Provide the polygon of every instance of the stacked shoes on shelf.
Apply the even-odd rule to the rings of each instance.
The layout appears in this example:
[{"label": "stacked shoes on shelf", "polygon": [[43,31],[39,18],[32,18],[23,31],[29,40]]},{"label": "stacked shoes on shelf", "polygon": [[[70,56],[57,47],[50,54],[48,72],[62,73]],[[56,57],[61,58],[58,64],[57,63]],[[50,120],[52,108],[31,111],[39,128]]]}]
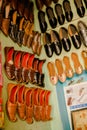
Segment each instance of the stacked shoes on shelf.
[{"label": "stacked shoes on shelf", "polygon": [[42,71],[43,64],[45,63],[45,59],[40,60],[39,58],[35,58],[35,55],[27,52],[14,50],[14,47],[6,47],[4,48],[5,52],[5,64],[4,66],[6,74],[8,78],[8,79],[12,80],[16,80],[19,83],[29,83],[29,82],[33,84],[35,84],[39,86],[44,87],[44,75]]},{"label": "stacked shoes on shelf", "polygon": [[29,124],[32,124],[34,122],[34,118],[37,121],[48,121],[52,119],[51,116],[51,105],[49,103],[51,91],[42,89],[40,88],[32,88],[24,86],[25,85],[15,84],[9,83],[7,86],[7,90],[8,98],[6,104],[6,108],[8,117],[10,121],[15,122],[17,121],[17,115],[16,115],[17,113],[20,119],[25,121]]},{"label": "stacked shoes on shelf", "polygon": [[0,23],[0,27],[1,31],[6,35],[4,36],[9,36],[12,40],[20,46],[22,46],[23,45],[28,47],[29,49],[31,46],[33,53],[34,53],[38,55],[40,55],[42,47],[41,42],[41,35],[38,31],[34,31],[34,3],[32,1],[28,1],[28,0],[26,2],[23,0],[21,0],[17,1],[13,0],[10,2],[9,0],[4,2],[4,1],[2,2],[2,0],[1,1],[2,3],[0,5],[1,10],[0,15],[1,18]]},{"label": "stacked shoes on shelf", "polygon": [[[53,29],[57,27],[57,23],[59,23],[59,25],[63,25],[65,22],[65,18],[67,22],[71,22],[73,19],[73,13],[70,2],[69,0],[64,0],[62,4],[58,3],[58,0],[54,2],[54,6],[56,7],[52,8],[54,7],[51,7],[52,0],[51,1],[47,0],[46,1],[47,4],[44,4],[44,1],[45,0],[36,0],[36,4],[38,11],[39,9],[38,14],[38,19],[40,27],[41,32],[43,33],[47,31],[48,27],[45,15],[46,15],[49,22],[51,28]],[[85,8],[82,0],[75,0],[73,1],[76,8],[77,13],[79,17],[83,17],[85,14]],[[44,12],[43,7],[45,5],[46,6],[46,10]],[[87,1],[85,0],[84,1],[85,5],[87,5]]]}]

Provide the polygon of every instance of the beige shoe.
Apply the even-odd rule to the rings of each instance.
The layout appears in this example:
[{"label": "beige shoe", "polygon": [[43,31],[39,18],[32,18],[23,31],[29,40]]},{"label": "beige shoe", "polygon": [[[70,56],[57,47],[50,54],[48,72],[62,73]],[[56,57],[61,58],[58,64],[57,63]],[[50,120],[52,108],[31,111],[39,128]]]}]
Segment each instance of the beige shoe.
[{"label": "beige shoe", "polygon": [[83,68],[80,62],[77,54],[73,52],[71,55],[71,56],[74,66],[76,74],[81,74],[83,72]]},{"label": "beige shoe", "polygon": [[55,63],[58,73],[58,77],[61,83],[62,81],[62,83],[65,82],[66,78],[66,74],[65,74],[61,60],[57,59],[56,59]]},{"label": "beige shoe", "polygon": [[55,70],[54,63],[50,62],[48,62],[47,66],[48,70],[51,83],[55,85],[57,83],[58,79],[58,77]]},{"label": "beige shoe", "polygon": [[64,56],[63,61],[65,65],[65,71],[66,75],[68,78],[72,78],[73,76],[73,70],[71,66],[70,61],[68,56]]}]

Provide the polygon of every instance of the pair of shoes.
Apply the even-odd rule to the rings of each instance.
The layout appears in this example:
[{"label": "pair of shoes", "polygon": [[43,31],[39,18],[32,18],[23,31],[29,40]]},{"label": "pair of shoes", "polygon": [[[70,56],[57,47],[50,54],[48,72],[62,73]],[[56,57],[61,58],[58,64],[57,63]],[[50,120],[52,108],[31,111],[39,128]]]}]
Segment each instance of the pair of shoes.
[{"label": "pair of shoes", "polygon": [[45,33],[43,36],[43,41],[46,54],[48,57],[52,57],[54,51],[56,55],[60,55],[62,50],[62,47],[59,36],[57,32],[57,31],[52,30],[51,30],[49,35],[49,33]]},{"label": "pair of shoes", "polygon": [[[70,2],[68,0],[64,0],[63,3],[63,8],[62,10],[62,5],[60,4],[56,4],[55,6],[55,10],[59,24],[62,25],[63,25],[65,21],[65,17],[67,21],[70,22],[73,18],[73,13],[71,9]],[[63,10],[64,9],[65,14],[64,16]]]},{"label": "pair of shoes", "polygon": [[[66,28],[62,27],[59,29],[59,34],[62,44],[65,51],[70,51],[71,48],[71,41],[72,41],[73,44],[76,49],[79,49],[81,47],[82,43],[81,43],[81,38],[80,38],[79,32],[74,24],[69,24],[69,26],[68,26],[68,30]],[[71,38],[71,41],[70,41],[70,38]],[[70,35],[70,38],[69,38]],[[69,35],[68,34],[69,34]]]},{"label": "pair of shoes", "polygon": [[74,0],[75,6],[76,6],[77,14],[81,17],[83,17],[85,14],[85,8],[83,4],[83,1],[81,0]]},{"label": "pair of shoes", "polygon": [[[55,63],[49,62],[47,63],[47,67],[50,79],[51,83],[54,85],[56,85],[58,81],[58,80],[62,83],[64,83],[66,79],[66,75],[63,68],[61,60],[57,59],[56,58]],[[57,73],[56,71],[57,68]]]},{"label": "pair of shoes", "polygon": [[[57,24],[57,20],[54,13],[53,8],[49,6],[49,7],[46,8],[46,12],[49,23],[52,28],[56,28]],[[48,25],[47,27],[47,24],[45,16],[45,12],[41,10],[38,12],[38,19],[40,27],[42,33],[45,33],[47,29]]]},{"label": "pair of shoes", "polygon": [[25,120],[25,110],[24,95],[24,88],[25,90],[24,86],[20,86],[19,84],[15,85],[16,84],[9,83],[7,87],[8,97],[6,104],[6,108],[8,116],[10,121],[14,122],[17,121],[16,113],[18,113],[19,116],[21,120]]}]

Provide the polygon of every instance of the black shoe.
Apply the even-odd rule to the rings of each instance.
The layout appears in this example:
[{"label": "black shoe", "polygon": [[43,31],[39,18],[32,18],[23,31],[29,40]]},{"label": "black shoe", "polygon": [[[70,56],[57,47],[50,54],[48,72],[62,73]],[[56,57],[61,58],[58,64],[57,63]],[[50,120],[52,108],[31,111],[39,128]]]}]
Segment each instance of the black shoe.
[{"label": "black shoe", "polygon": [[49,33],[45,33],[43,36],[43,41],[46,54],[49,58],[52,57],[53,53],[53,47],[51,46],[53,46],[51,42],[51,37]]},{"label": "black shoe", "polygon": [[61,40],[64,50],[68,52],[68,50],[69,52],[71,48],[71,44],[68,34],[68,30],[66,28],[62,27],[61,27],[59,31],[60,40]]},{"label": "black shoe", "polygon": [[84,0],[84,2],[87,9],[87,0]]},{"label": "black shoe", "polygon": [[58,20],[59,24],[62,25],[63,25],[65,21],[65,17],[63,13],[62,6],[60,4],[56,4],[55,6],[55,10]]},{"label": "black shoe", "polygon": [[60,0],[51,0],[55,3],[56,3]]},{"label": "black shoe", "polygon": [[83,44],[87,47],[87,28],[86,24],[82,21],[78,21],[78,30]]},{"label": "black shoe", "polygon": [[76,6],[77,14],[81,17],[83,17],[85,13],[85,10],[82,0],[74,0],[75,6]]},{"label": "black shoe", "polygon": [[71,23],[68,27],[68,32],[71,38],[73,44],[76,49],[79,49],[81,46],[81,42],[80,35],[78,33],[76,26],[72,24]]},{"label": "black shoe", "polygon": [[53,44],[53,51],[57,54],[55,55],[60,55],[62,50],[62,44],[61,44],[59,36],[57,32],[53,30],[52,29],[50,33],[51,35],[51,41]]},{"label": "black shoe", "polygon": [[48,19],[49,22],[51,27],[54,28],[56,28],[57,24],[57,20],[54,14],[53,9],[52,7],[47,7],[46,10],[47,15]]},{"label": "black shoe", "polygon": [[45,20],[45,12],[41,11],[38,12],[38,17],[40,28],[42,33],[46,32],[47,28],[47,24]]},{"label": "black shoe", "polygon": [[63,6],[65,13],[66,19],[69,23],[72,19],[73,17],[73,11],[72,13],[70,2],[68,0],[64,0],[63,2]]}]

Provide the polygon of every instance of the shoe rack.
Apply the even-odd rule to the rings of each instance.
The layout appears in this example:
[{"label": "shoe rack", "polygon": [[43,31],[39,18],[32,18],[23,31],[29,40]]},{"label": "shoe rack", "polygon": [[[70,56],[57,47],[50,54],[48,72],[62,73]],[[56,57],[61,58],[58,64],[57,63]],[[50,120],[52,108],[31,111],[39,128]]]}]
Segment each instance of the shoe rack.
[{"label": "shoe rack", "polygon": [[[5,117],[5,124],[4,126],[5,130],[14,130],[19,128],[19,130],[39,130],[44,130],[42,129],[49,130],[65,130],[63,124],[61,116],[60,106],[62,105],[60,102],[61,99],[58,95],[59,94],[57,88],[62,89],[58,86],[61,84],[58,84],[59,80],[56,85],[54,85],[50,82],[49,73],[47,68],[47,64],[50,62],[56,63],[55,62],[55,61],[57,58],[61,60],[63,60],[64,56],[68,56],[70,60],[71,65],[74,71],[74,65],[72,61],[71,60],[71,53],[77,53],[79,57],[80,62],[84,70],[84,63],[82,58],[81,55],[82,50],[86,50],[86,47],[82,44],[79,50],[74,48],[76,47],[72,46],[70,51],[68,52],[64,51],[64,49],[62,49],[62,51],[60,55],[58,57],[54,52],[51,58],[47,57],[44,49],[43,40],[43,34],[42,34],[39,26],[38,17],[38,11],[35,4],[35,0],[31,0],[34,2],[34,30],[40,32],[41,34],[41,42],[42,48],[40,56],[36,55],[35,56],[36,58],[45,59],[46,59],[46,61],[43,66],[43,70],[42,70],[45,75],[45,80],[44,78],[45,83],[45,87],[44,89],[51,91],[50,103],[52,107],[52,111],[51,114],[52,120],[43,122],[41,121],[34,121],[33,124],[29,124],[24,121],[21,121],[18,116],[18,119],[16,123],[9,121],[6,110],[6,102],[8,97],[7,92],[7,84],[12,83],[16,84],[17,82],[8,79],[5,73],[4,67],[3,67],[5,62],[5,58],[4,49],[6,46],[12,47],[13,46],[15,50],[29,52],[29,53],[33,53],[32,49],[25,46],[19,46],[15,43],[14,42],[10,37],[6,37],[0,30],[0,40],[2,44],[2,63],[3,81],[3,106]],[[71,22],[67,22],[65,19],[65,23],[63,25],[59,25],[58,21],[57,23],[57,27],[54,29],[52,30],[56,30],[58,32],[61,27],[64,27],[68,29],[69,24],[73,24],[76,26],[77,26],[77,22],[80,20],[84,21],[86,24],[87,18],[87,10],[85,6],[84,2],[83,2],[85,9],[85,16],[81,18],[81,16],[80,18],[76,12],[76,9],[73,1],[74,0],[70,1],[71,8],[73,13],[73,18]],[[48,26],[47,30],[48,34],[52,29],[50,25],[46,14],[46,21]],[[30,83],[25,85],[28,87],[30,86],[33,87],[38,87]],[[52,2],[51,6],[53,9],[54,11],[55,4]],[[58,4],[59,3],[62,5],[63,0],[59,0]],[[44,12],[46,10],[46,6],[44,6],[43,9]],[[70,130],[68,127],[67,128],[67,130]],[[56,71],[57,73],[57,68]],[[61,89],[60,91],[62,92]],[[55,14],[55,11],[54,12]],[[56,17],[56,14],[55,15]]]}]

